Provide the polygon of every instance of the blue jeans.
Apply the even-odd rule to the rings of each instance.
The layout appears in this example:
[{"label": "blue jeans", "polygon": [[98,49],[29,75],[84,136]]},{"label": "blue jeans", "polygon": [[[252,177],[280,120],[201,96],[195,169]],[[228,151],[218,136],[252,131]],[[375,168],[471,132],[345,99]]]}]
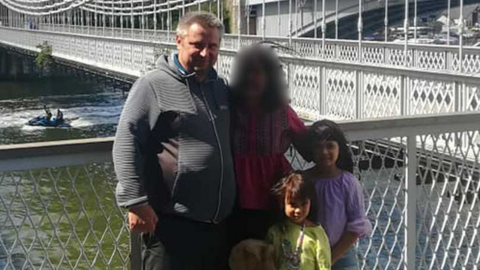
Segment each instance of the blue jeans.
[{"label": "blue jeans", "polygon": [[355,247],[351,247],[340,259],[338,259],[331,269],[334,270],[357,270],[359,269],[359,265],[357,255],[357,250]]}]

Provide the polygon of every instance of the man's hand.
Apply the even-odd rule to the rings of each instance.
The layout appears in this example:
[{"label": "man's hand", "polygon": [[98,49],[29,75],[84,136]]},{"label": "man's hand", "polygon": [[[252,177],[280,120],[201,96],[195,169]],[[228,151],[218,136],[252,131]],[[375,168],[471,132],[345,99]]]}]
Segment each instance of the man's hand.
[{"label": "man's hand", "polygon": [[146,205],[137,207],[129,209],[128,218],[128,222],[130,230],[134,232],[147,233],[154,232],[158,221],[158,217],[150,205]]}]

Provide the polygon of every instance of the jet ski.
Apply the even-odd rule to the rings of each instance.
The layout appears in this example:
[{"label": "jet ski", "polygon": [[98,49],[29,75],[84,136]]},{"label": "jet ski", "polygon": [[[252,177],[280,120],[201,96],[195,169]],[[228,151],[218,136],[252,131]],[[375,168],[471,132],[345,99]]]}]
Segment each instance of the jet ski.
[{"label": "jet ski", "polygon": [[51,127],[64,128],[69,128],[72,126],[63,120],[63,119],[58,121],[54,118],[50,120],[43,116],[38,116],[28,121],[28,125],[33,126]]}]

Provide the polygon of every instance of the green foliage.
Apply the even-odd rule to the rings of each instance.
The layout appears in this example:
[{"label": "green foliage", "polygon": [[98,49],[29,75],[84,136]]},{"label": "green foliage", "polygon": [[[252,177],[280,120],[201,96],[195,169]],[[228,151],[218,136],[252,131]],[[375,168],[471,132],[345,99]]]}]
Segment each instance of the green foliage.
[{"label": "green foliage", "polygon": [[37,56],[35,60],[36,65],[41,69],[45,69],[49,67],[53,64],[52,49],[52,47],[47,43],[49,42],[45,41],[43,43],[36,46],[40,51]]}]

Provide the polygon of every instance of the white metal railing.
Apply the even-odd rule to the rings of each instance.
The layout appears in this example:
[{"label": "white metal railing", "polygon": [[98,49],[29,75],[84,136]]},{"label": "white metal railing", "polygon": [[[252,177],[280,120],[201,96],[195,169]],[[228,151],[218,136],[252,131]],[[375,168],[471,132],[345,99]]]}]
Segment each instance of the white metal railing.
[{"label": "white metal railing", "polygon": [[[467,47],[463,48],[462,64],[459,60],[459,47],[444,45],[410,44],[408,50],[408,57],[405,58],[404,44],[369,41],[363,41],[360,49],[356,40],[325,39],[324,43],[321,39],[277,37],[265,37],[250,35],[242,35],[240,40],[237,35],[226,34],[222,42],[222,48],[230,50],[236,50],[241,47],[257,42],[266,41],[271,41],[289,48],[293,50],[297,56],[337,61],[393,66],[399,66],[436,71],[446,71],[464,74],[480,74],[480,47]],[[175,32],[170,31],[146,29],[142,30],[128,31],[117,28],[100,28],[81,26],[61,26],[41,25],[39,29],[47,31],[72,33],[79,34],[151,41],[157,41],[174,44]]]},{"label": "white metal railing", "polygon": [[[285,55],[281,57],[289,87],[293,106],[302,117],[311,120],[327,117],[338,119],[361,119],[398,116],[475,111],[480,110],[480,75],[447,72],[409,67],[327,60],[307,57],[300,58]],[[139,76],[153,68],[156,57],[167,50],[175,50],[175,44],[141,40],[84,35],[80,34],[6,28],[0,27],[0,43],[32,51],[38,50],[35,46],[47,40],[52,47],[54,56],[85,65],[130,75]],[[222,76],[229,77],[233,60],[236,52],[232,50],[222,49],[216,68]]]},{"label": "white metal railing", "polygon": [[[300,57],[311,57],[327,60],[386,66],[393,67],[398,66],[433,71],[442,71],[452,73],[477,75],[480,71],[480,49],[465,47],[468,43],[472,45],[477,41],[467,28],[467,20],[474,11],[465,10],[464,0],[453,1],[449,0],[377,0],[300,0],[278,1],[236,0],[226,4],[216,0],[169,0],[165,1],[151,0],[114,1],[96,0],[73,1],[69,0],[40,0],[36,1],[0,0],[0,25],[17,28],[46,29],[53,31],[79,32],[83,35],[95,35],[146,40],[160,40],[167,43],[172,42],[174,28],[181,16],[191,11],[202,10],[212,12],[222,21],[228,16],[232,18],[234,35],[227,35],[225,39],[225,48],[235,50],[244,45],[260,39],[286,44],[297,52]],[[422,24],[419,19],[422,14],[431,14],[433,10],[446,9],[446,39],[441,33],[433,40],[434,27],[428,26],[429,42],[439,41],[452,46],[417,45],[423,41],[418,33]],[[339,40],[339,18],[354,15],[343,30],[358,36],[358,40],[352,41]],[[364,37],[367,32],[378,30],[383,29],[384,42],[366,42]],[[257,27],[258,36],[249,36],[250,20],[252,8],[258,12],[255,19],[261,27]],[[330,20],[335,22],[328,27],[335,30],[335,40],[327,40],[327,24]],[[296,37],[308,29],[314,31],[314,39],[301,39]],[[403,18],[403,27],[392,31],[390,21],[395,21]],[[458,16],[452,17],[451,11],[454,6],[459,6]],[[387,41],[393,39],[403,44],[391,44]],[[479,3],[480,0],[468,0],[467,4]],[[451,38],[452,30],[458,34],[458,38]],[[372,15],[372,10],[378,11],[378,15]],[[280,37],[271,37],[276,31]],[[317,39],[318,29],[322,38]],[[383,16],[383,25],[378,23]],[[267,19],[269,26],[267,35]]]},{"label": "white metal railing", "polygon": [[[368,217],[372,223],[373,229],[371,236],[360,241],[359,250],[363,269],[475,269],[480,263],[480,244],[478,231],[480,219],[480,142],[479,137],[480,113],[465,113],[451,115],[396,118],[377,120],[359,120],[340,123],[351,143],[350,147],[355,163],[355,171],[364,189]],[[0,268],[5,269],[129,269],[129,261],[132,269],[140,269],[138,238],[132,237],[131,244],[122,211],[115,205],[114,198],[115,179],[111,161],[112,138],[0,146],[0,214],[2,230],[0,236]],[[289,151],[288,156],[296,169],[308,166],[295,153]]]}]

